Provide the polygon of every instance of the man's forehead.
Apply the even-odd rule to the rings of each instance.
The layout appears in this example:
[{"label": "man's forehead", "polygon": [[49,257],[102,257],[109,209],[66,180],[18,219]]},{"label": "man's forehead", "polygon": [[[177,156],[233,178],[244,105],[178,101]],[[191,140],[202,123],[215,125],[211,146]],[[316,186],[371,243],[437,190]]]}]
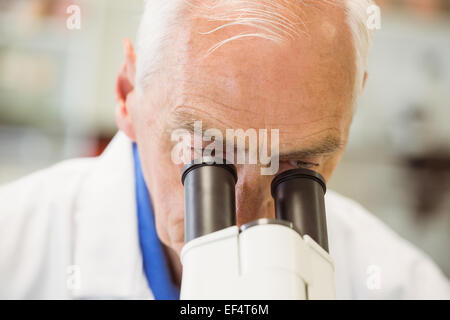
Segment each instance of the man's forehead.
[{"label": "man's forehead", "polygon": [[[199,34],[201,29],[190,30],[191,38],[182,50],[183,54],[175,63],[180,63],[178,73],[171,75],[181,89],[182,98],[177,97],[182,103],[186,102],[194,106],[198,104],[198,100],[211,100],[216,106],[217,118],[235,115],[238,123],[241,119],[252,118],[254,122],[264,117],[266,125],[270,118],[279,123],[278,118],[290,118],[293,113],[300,110],[304,113],[329,113],[328,109],[352,108],[355,64],[352,53],[351,37],[341,42],[342,32],[332,40],[324,40],[323,33],[330,35],[325,31],[310,30],[310,35],[290,44],[278,44],[268,40],[250,37],[226,43],[214,52],[205,57],[207,50],[224,37],[231,36],[235,32],[248,32],[239,28],[228,34],[221,36],[210,34]],[[328,21],[327,28],[331,28]],[[220,103],[224,110],[220,110]]]},{"label": "man's forehead", "polygon": [[[278,44],[265,39],[251,37],[226,43],[206,58],[204,53],[223,37],[232,36],[236,31],[248,32],[252,29],[225,29],[218,30],[218,33],[200,34],[207,26],[182,31],[190,35],[181,51],[183,55],[180,59],[173,62],[179,64],[181,71],[173,75],[174,82],[180,89],[180,94],[172,97],[175,102],[169,109],[170,119],[168,125],[168,129],[184,128],[192,131],[194,122],[201,119],[203,132],[209,128],[216,128],[223,132],[227,129],[280,129],[280,151],[293,152],[300,149],[318,151],[335,150],[343,145],[350,120],[353,100],[354,74],[355,70],[350,33],[346,39],[341,32],[335,32],[333,37],[323,38],[323,34],[330,36],[327,31],[311,24],[309,35],[304,37],[296,43],[286,44]],[[331,28],[336,17],[328,17],[327,28]]]}]

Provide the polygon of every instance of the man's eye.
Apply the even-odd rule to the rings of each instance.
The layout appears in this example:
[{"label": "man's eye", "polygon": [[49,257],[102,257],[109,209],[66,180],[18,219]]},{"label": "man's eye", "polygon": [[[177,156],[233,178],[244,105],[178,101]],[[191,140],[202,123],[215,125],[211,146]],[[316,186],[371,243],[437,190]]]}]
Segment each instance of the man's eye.
[{"label": "man's eye", "polygon": [[291,160],[290,163],[293,166],[299,168],[310,169],[319,166],[319,164],[311,162],[309,162],[298,160]]}]

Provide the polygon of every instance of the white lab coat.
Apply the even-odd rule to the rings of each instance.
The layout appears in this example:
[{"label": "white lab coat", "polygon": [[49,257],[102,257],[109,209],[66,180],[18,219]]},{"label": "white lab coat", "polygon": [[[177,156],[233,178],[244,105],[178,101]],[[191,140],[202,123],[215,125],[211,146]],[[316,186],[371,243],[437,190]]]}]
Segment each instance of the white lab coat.
[{"label": "white lab coat", "polygon": [[[153,295],[148,287],[143,270],[138,237],[133,163],[131,142],[124,134],[119,132],[104,153],[98,158],[69,160],[33,174],[0,188],[0,298],[12,299],[35,298],[40,299],[55,298],[59,299],[88,298],[153,299]],[[393,232],[358,204],[328,189],[326,199],[330,251],[335,263],[337,297],[343,299],[407,299],[450,298],[450,286],[448,280],[429,258]]]}]

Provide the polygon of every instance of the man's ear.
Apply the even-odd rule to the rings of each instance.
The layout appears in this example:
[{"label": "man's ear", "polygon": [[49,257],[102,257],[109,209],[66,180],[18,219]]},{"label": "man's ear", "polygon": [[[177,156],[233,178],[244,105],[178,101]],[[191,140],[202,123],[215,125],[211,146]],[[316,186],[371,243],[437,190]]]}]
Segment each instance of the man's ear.
[{"label": "man's ear", "polygon": [[116,122],[120,130],[122,130],[131,140],[135,141],[136,137],[134,125],[132,118],[131,108],[133,103],[136,103],[134,87],[135,89],[135,78],[136,68],[135,64],[136,58],[130,39],[125,39],[124,44],[124,48],[125,60],[121,69],[119,72],[116,83],[116,99],[117,101],[115,113]]}]

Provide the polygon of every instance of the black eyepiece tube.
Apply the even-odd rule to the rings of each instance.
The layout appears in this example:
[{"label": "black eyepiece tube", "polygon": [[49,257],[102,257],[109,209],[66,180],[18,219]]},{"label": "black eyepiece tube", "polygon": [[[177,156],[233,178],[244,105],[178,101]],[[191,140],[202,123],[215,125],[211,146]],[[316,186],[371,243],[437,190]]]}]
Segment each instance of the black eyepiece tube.
[{"label": "black eyepiece tube", "polygon": [[204,162],[197,164],[193,161],[192,163],[185,166],[182,173],[182,182],[184,186],[184,208],[185,214],[184,219],[185,243],[204,235],[232,226],[236,224],[235,193],[235,185],[237,181],[237,175],[235,166],[230,164],[221,164],[208,162]]},{"label": "black eyepiece tube", "polygon": [[284,172],[276,176],[272,182],[271,187],[271,192],[275,202],[275,211],[277,219],[285,220],[293,223],[294,228],[302,235],[308,235],[318,243],[322,248],[328,252],[328,240],[324,200],[324,196],[326,191],[326,184],[324,179],[319,173],[305,169],[292,169]]}]

